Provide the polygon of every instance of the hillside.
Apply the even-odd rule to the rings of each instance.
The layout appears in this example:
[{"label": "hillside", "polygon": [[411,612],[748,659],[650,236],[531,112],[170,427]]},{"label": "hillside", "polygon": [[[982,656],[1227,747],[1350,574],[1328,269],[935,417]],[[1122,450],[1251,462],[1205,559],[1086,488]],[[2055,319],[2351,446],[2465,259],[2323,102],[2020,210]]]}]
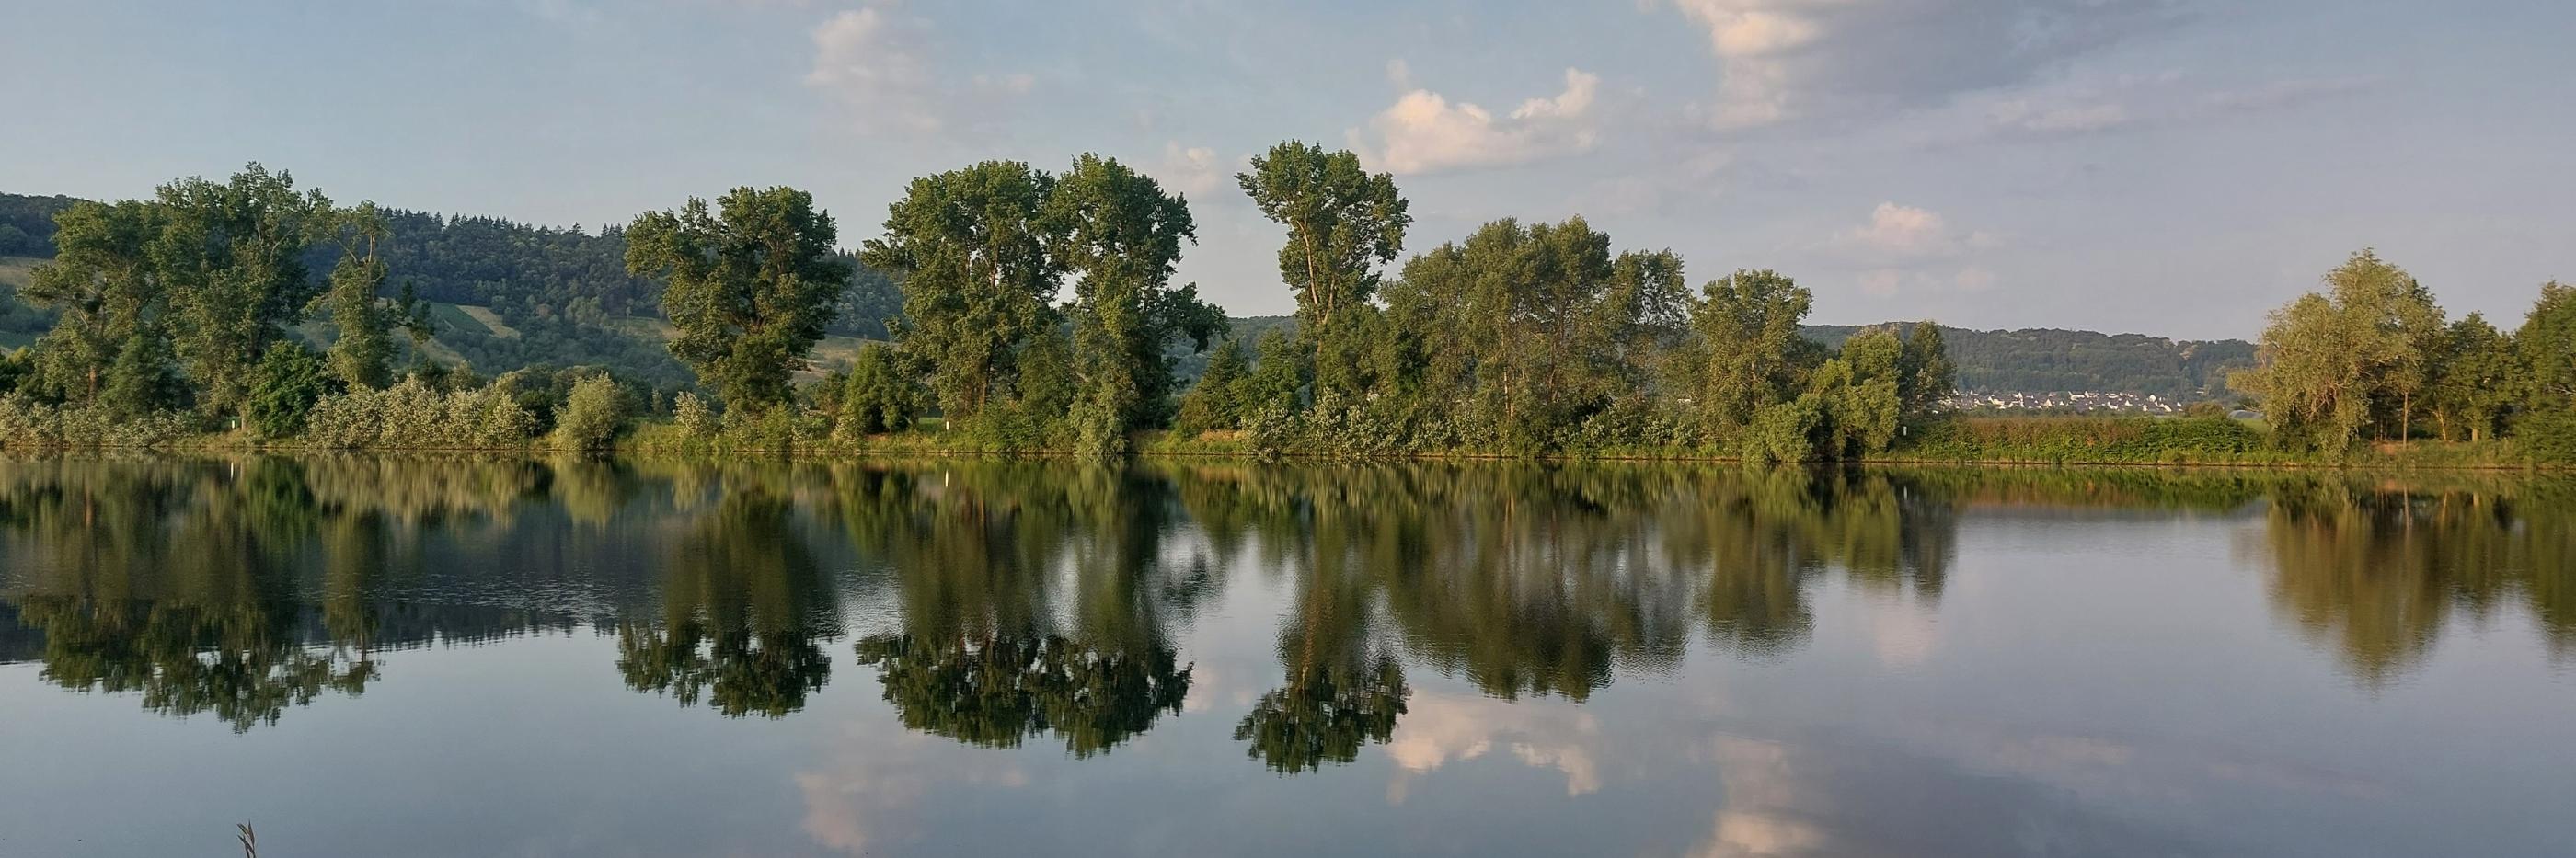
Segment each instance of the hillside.
[{"label": "hillside", "polygon": [[[1991,331],[1944,328],[1944,343],[1958,368],[1961,389],[2022,392],[2093,391],[2191,399],[2224,394],[2226,369],[2253,365],[2255,346],[2242,340],[2188,341],[2140,335],[2054,329]],[[1863,326],[1809,326],[1802,331],[1808,338],[1835,348]]]},{"label": "hillside", "polygon": [[[396,283],[409,283],[429,305],[435,339],[423,349],[432,359],[465,363],[487,376],[527,366],[607,366],[626,376],[662,387],[685,387],[691,378],[666,350],[667,330],[657,305],[660,283],[626,274],[622,231],[536,226],[504,219],[386,210],[390,235],[384,252]],[[2046,329],[1991,331],[1949,329],[1947,342],[1965,389],[2032,392],[2092,390],[2189,398],[2223,392],[2225,368],[2251,364],[2254,348],[2243,340],[2179,341],[2141,335]],[[0,347],[22,347],[51,327],[51,315],[17,302],[15,292],[33,266],[50,255],[51,216],[77,199],[0,194]],[[901,295],[889,278],[856,265],[841,316],[815,354],[822,369],[847,364],[863,340],[886,337],[883,320],[901,313]],[[1294,330],[1291,316],[1235,318],[1234,331],[1249,345],[1268,329]],[[1195,381],[1207,359],[1181,345],[1173,350],[1183,382]],[[1837,346],[1860,326],[1811,326],[1804,333],[1822,344]],[[328,325],[313,324],[301,330],[309,338],[327,338]],[[309,263],[317,272],[327,270],[332,258],[319,251]]]}]

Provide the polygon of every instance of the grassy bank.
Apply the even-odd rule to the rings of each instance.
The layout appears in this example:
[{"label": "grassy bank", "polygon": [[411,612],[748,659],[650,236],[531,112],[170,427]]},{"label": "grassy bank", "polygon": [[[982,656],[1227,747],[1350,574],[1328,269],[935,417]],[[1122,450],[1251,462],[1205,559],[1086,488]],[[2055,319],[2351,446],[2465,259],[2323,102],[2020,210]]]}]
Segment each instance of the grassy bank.
[{"label": "grassy bank", "polygon": [[[1954,419],[1911,429],[1890,449],[1859,461],[1887,465],[2085,466],[2092,465],[2387,469],[2570,469],[2571,463],[2538,462],[2511,441],[2451,442],[2425,440],[2358,447],[2338,453],[2281,450],[2260,425],[2216,418],[2013,417]],[[855,437],[834,435],[821,419],[780,413],[765,419],[686,424],[669,420],[628,419],[616,436],[613,452],[646,456],[776,456],[866,458],[961,456],[1070,457],[1071,446],[944,429],[935,418],[903,432]],[[187,451],[305,450],[428,451],[554,453],[565,447],[551,436],[487,443],[351,444],[304,438],[265,438],[246,430],[194,432],[176,420],[112,423],[88,414],[61,411],[34,422],[0,408],[0,447],[15,449],[121,449]],[[1368,458],[1426,461],[1498,460],[1736,462],[1725,447],[1658,446],[1555,451],[1538,455],[1474,449],[1420,450]],[[1353,459],[1336,450],[1264,449],[1249,432],[1229,431],[1183,436],[1153,430],[1134,436],[1133,451],[1144,457],[1239,459]]]}]

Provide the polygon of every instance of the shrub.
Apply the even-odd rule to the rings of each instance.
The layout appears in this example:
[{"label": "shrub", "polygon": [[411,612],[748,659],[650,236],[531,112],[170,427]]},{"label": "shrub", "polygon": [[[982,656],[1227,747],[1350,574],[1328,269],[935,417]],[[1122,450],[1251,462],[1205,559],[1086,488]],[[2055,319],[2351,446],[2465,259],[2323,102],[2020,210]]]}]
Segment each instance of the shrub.
[{"label": "shrub", "polygon": [[682,391],[675,397],[672,409],[676,424],[690,437],[703,439],[712,437],[720,427],[715,416],[702,399],[692,392]]},{"label": "shrub", "polygon": [[360,389],[321,399],[310,412],[303,437],[309,445],[336,449],[465,448],[496,448],[526,445],[535,431],[535,417],[515,399],[514,380],[507,376],[478,388],[444,392],[416,377],[382,390]]},{"label": "shrub", "polygon": [[25,448],[143,448],[171,446],[193,434],[193,425],[184,414],[159,410],[139,416],[122,415],[100,405],[57,406],[40,402],[19,391],[0,395],[0,447]]},{"label": "shrub", "polygon": [[309,413],[318,401],[340,389],[326,358],[300,343],[280,340],[271,346],[254,369],[255,378],[246,404],[251,425],[262,437],[273,439],[291,438],[303,429]]},{"label": "shrub", "polygon": [[560,449],[578,451],[593,451],[609,449],[628,416],[627,394],[605,373],[593,373],[576,380],[561,407],[557,409],[553,437],[554,445]]}]

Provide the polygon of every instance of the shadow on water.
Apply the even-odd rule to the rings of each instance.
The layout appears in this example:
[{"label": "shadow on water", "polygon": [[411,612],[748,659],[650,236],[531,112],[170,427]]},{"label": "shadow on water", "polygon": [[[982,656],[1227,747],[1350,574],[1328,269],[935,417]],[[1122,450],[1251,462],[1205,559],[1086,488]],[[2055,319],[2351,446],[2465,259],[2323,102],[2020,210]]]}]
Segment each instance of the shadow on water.
[{"label": "shadow on water", "polygon": [[[2387,684],[2421,663],[2448,623],[2528,610],[2559,655],[2576,642],[2576,493],[2567,482],[2465,477],[2392,482],[2342,475],[1984,470],[1777,470],[1631,465],[1321,466],[1161,463],[1118,469],[995,459],[823,465],[248,456],[0,461],[0,660],[41,661],[44,679],[65,689],[135,695],[146,710],[176,716],[208,713],[239,731],[277,722],[289,709],[396,680],[376,659],[386,651],[582,631],[615,639],[616,669],[631,689],[731,716],[787,717],[833,680],[831,646],[845,640],[906,728],[984,747],[1055,741],[1076,758],[1107,752],[1181,710],[1194,678],[1181,633],[1231,586],[1276,587],[1275,683],[1254,698],[1232,732],[1247,756],[1282,774],[1345,762],[1393,735],[1421,673],[1464,681],[1490,698],[1586,700],[1621,677],[1672,673],[1698,641],[1731,658],[1777,661],[1814,635],[1813,591],[1826,579],[1936,607],[1956,562],[1961,521],[2005,508],[2242,516],[2275,612],[2364,685]],[[855,623],[849,605],[890,605],[885,617]]]}]

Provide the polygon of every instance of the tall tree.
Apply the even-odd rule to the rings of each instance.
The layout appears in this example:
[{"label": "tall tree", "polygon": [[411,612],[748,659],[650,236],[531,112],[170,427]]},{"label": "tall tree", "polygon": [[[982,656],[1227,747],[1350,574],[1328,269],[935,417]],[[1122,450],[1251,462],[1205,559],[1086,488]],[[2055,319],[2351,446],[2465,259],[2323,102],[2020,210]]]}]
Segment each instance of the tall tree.
[{"label": "tall tree", "polygon": [[1352,396],[1360,393],[1364,347],[1346,318],[1363,310],[1377,283],[1376,268],[1399,255],[1411,216],[1389,173],[1368,173],[1350,151],[1327,152],[1315,144],[1289,140],[1252,159],[1251,170],[1237,175],[1238,183],[1266,217],[1288,228],[1288,240],[1278,255],[1282,278],[1297,296],[1299,329],[1314,356],[1317,388]]},{"label": "tall tree", "polygon": [[847,262],[832,251],[838,233],[829,213],[815,208],[808,192],[786,187],[737,188],[720,198],[717,212],[694,196],[680,210],[644,213],[627,230],[627,269],[638,274],[666,273],[669,281],[661,302],[677,333],[669,348],[732,406],[760,409],[786,402],[792,394],[789,382],[831,320],[851,273]]},{"label": "tall tree", "polygon": [[1902,407],[1908,415],[1929,414],[1943,405],[1955,391],[1957,368],[1948,355],[1941,326],[1927,319],[1915,325],[1904,343],[1900,364],[1899,384]]},{"label": "tall tree", "polygon": [[2431,368],[2427,402],[2437,423],[2439,438],[2449,441],[2455,427],[2465,432],[2469,441],[2482,441],[2490,437],[2516,396],[2515,384],[2521,376],[2512,338],[2498,330],[2478,313],[2472,313],[2452,324]]},{"label": "tall tree", "polygon": [[1799,336],[1799,327],[1812,305],[1812,294],[1789,277],[1769,270],[1739,270],[1725,279],[1707,283],[1691,309],[1691,324],[1695,337],[1693,395],[1704,433],[1712,440],[1728,441],[1748,426],[1760,409],[1796,396],[1805,367],[1799,358],[1819,351]]},{"label": "tall tree", "polygon": [[1077,278],[1072,306],[1075,366],[1080,390],[1074,413],[1080,451],[1111,456],[1125,451],[1127,433],[1144,422],[1146,406],[1160,403],[1171,387],[1171,366],[1164,349],[1179,325],[1189,325],[1200,349],[1214,332],[1209,313],[1198,312],[1194,286],[1177,295],[1168,285],[1185,241],[1195,241],[1195,226],[1185,200],[1115,160],[1084,153],[1058,182],[1045,202],[1046,232],[1058,243],[1055,255]]},{"label": "tall tree", "polygon": [[[98,398],[106,385],[104,375],[127,343],[138,340],[167,342],[160,327],[170,297],[150,254],[165,219],[162,210],[150,202],[131,201],[108,204],[83,201],[56,215],[55,259],[35,269],[29,284],[20,294],[34,303],[60,311],[59,321],[37,344],[35,382],[50,394],[68,401],[87,403]],[[107,403],[125,412],[151,410],[169,403],[140,401]]]},{"label": "tall tree", "polygon": [[2525,411],[2515,422],[2515,429],[2539,456],[2556,461],[2576,461],[2576,287],[2553,282],[2543,286],[2541,295],[2514,338],[2523,363],[2521,388]]},{"label": "tall tree", "polygon": [[357,207],[330,212],[321,231],[339,247],[342,256],[329,275],[323,299],[337,334],[327,353],[332,371],[346,387],[382,387],[389,381],[395,348],[392,332],[402,325],[411,308],[407,305],[387,305],[380,294],[389,269],[377,249],[387,234],[386,223],[372,202],[361,202]]},{"label": "tall tree", "polygon": [[950,419],[972,418],[986,407],[997,386],[1012,383],[1023,344],[1054,331],[1055,315],[1047,304],[1058,290],[1064,267],[1053,251],[1043,210],[1056,179],[1022,162],[992,161],[914,180],[901,200],[891,204],[883,236],[866,242],[861,258],[870,267],[894,276],[904,292],[904,315],[892,332],[897,342],[930,372],[942,411]]},{"label": "tall tree", "polygon": [[169,337],[184,373],[196,389],[199,407],[212,414],[228,414],[243,408],[254,365],[269,344],[280,340],[321,289],[303,264],[304,252],[317,226],[331,218],[331,203],[316,190],[298,194],[288,172],[271,172],[254,162],[222,184],[195,177],[160,187],[157,200],[166,217],[153,248],[154,263],[168,291],[170,315]]},{"label": "tall tree", "polygon": [[2260,343],[2260,365],[2231,376],[2230,385],[2258,396],[2280,437],[2308,446],[2332,450],[2348,446],[2375,422],[2394,417],[2401,433],[2409,430],[2414,395],[2422,389],[2428,329],[2440,327],[2440,312],[2415,278],[2364,249],[2324,277],[2330,294],[2310,293],[2275,311]]},{"label": "tall tree", "polygon": [[1560,444],[1615,401],[1646,389],[1648,362],[1682,325],[1681,261],[1669,251],[1612,253],[1608,237],[1578,217],[1561,223],[1526,225],[1508,219],[1487,224],[1463,243],[1447,243],[1406,263],[1403,279],[1387,287],[1391,334],[1424,342],[1424,393],[1432,410],[1465,408],[1470,424],[1467,441],[1530,451]]}]

